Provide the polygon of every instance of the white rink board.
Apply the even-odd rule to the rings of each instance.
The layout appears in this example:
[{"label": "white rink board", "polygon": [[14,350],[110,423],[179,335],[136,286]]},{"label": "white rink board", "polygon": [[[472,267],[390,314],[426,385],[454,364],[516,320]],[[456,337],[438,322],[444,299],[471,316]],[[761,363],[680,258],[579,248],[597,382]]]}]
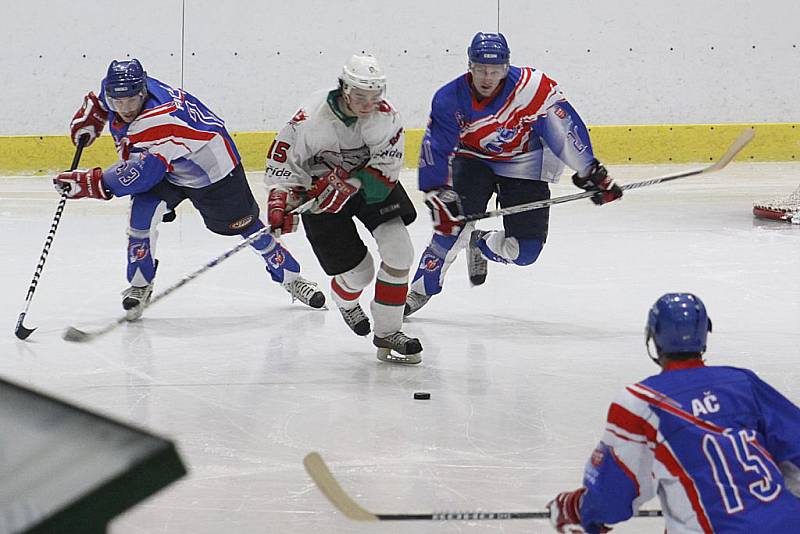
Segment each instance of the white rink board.
[{"label": "white rink board", "polygon": [[[482,510],[493,511],[539,511],[557,492],[579,487],[582,467],[600,436],[607,406],[622,387],[657,371],[644,352],[643,328],[648,307],[665,291],[694,291],[706,302],[715,327],[709,341],[708,362],[750,367],[794,401],[800,403],[800,280],[800,226],[753,220],[751,201],[796,189],[800,164],[733,164],[722,173],[631,191],[622,201],[599,208],[584,200],[552,208],[549,240],[539,261],[527,269],[491,264],[487,284],[471,290],[462,258],[453,266],[445,291],[405,324],[405,332],[420,337],[425,348],[421,367],[398,367],[377,362],[369,340],[353,337],[336,311],[307,310],[270,282],[257,257],[244,251],[155,305],[140,323],[126,325],[91,344],[68,344],[59,338],[66,325],[97,328],[121,315],[119,291],[125,287],[125,200],[69,202],[25,324],[39,328],[26,343],[15,340],[12,332],[58,200],[45,177],[0,179],[0,288],[4,297],[0,317],[0,374],[175,439],[191,474],[131,512],[111,527],[114,534],[319,533],[547,533],[551,527],[544,521],[372,525],[352,523],[335,512],[302,470],[303,455],[319,450],[345,489],[368,509],[377,513]],[[182,206],[178,220],[160,228],[158,292],[236,242],[207,232],[192,207]],[[309,277],[328,285],[301,233],[285,239]],[[658,176],[693,166],[636,166],[611,169],[621,183]],[[620,533],[662,533],[661,519],[639,519],[614,529]],[[411,234],[418,254],[429,238],[429,218],[423,205]],[[414,391],[430,391],[430,401],[413,401]],[[575,192],[568,180],[554,194]],[[413,189],[414,173],[406,172],[403,180]]]}]

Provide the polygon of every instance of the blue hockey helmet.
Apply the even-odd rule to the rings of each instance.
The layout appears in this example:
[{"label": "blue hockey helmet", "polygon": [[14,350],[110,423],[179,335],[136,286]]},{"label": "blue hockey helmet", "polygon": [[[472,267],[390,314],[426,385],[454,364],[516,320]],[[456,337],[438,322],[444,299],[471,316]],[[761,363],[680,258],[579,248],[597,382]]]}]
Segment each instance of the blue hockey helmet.
[{"label": "blue hockey helmet", "polygon": [[696,296],[690,293],[667,293],[658,299],[649,311],[646,329],[646,342],[649,351],[649,343],[652,338],[659,353],[674,355],[684,354],[688,357],[704,353],[706,349],[707,334],[712,331],[712,324],[702,301]]},{"label": "blue hockey helmet", "polygon": [[506,39],[502,33],[490,33],[478,32],[473,38],[470,45],[467,50],[468,58],[471,63],[496,64],[509,64],[511,53],[507,43]]},{"label": "blue hockey helmet", "polygon": [[147,91],[146,86],[147,75],[138,59],[133,59],[126,61],[112,61],[108,68],[107,75],[103,82],[107,98],[121,98],[139,95],[146,96]]}]

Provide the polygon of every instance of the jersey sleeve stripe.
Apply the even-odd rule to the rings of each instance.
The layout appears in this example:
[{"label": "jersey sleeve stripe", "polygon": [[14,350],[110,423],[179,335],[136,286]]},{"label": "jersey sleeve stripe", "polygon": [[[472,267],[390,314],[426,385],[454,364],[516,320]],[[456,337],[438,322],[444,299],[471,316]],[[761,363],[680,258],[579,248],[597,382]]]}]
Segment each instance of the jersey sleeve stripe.
[{"label": "jersey sleeve stripe", "polygon": [[655,448],[655,457],[671,474],[677,478],[683,488],[701,527],[706,534],[713,534],[714,530],[711,524],[708,516],[701,501],[694,481],[675,456],[673,452],[662,442]]}]

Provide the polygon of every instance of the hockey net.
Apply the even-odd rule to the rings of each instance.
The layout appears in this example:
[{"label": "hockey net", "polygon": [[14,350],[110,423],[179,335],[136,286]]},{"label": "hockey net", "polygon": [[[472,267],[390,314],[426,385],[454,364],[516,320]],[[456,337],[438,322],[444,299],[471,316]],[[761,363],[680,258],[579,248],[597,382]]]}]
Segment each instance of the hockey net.
[{"label": "hockey net", "polygon": [[788,195],[767,200],[755,202],[753,205],[753,214],[757,217],[792,222],[796,224],[800,224],[800,185],[796,190]]}]

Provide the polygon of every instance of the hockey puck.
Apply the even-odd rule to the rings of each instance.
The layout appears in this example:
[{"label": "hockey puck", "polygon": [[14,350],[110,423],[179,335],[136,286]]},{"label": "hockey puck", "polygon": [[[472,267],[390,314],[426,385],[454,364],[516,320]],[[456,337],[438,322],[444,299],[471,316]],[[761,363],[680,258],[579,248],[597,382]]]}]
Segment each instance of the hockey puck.
[{"label": "hockey puck", "polygon": [[415,392],[413,396],[414,400],[429,400],[431,396],[430,393],[426,392]]}]

